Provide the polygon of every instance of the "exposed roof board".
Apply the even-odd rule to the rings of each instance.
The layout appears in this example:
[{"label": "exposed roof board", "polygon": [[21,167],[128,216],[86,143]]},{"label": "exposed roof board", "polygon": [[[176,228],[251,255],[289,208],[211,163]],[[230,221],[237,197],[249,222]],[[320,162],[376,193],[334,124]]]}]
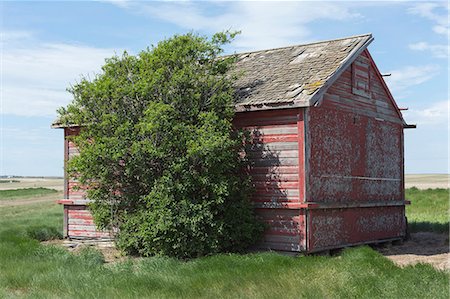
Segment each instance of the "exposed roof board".
[{"label": "exposed roof board", "polygon": [[258,106],[262,109],[269,109],[277,107],[299,107],[312,106],[319,98],[322,93],[321,91],[331,85],[341,73],[368,45],[373,39],[371,34],[326,41],[267,50],[238,54],[238,60],[234,70],[238,75],[236,86],[237,97],[236,104],[237,111],[254,110]]}]

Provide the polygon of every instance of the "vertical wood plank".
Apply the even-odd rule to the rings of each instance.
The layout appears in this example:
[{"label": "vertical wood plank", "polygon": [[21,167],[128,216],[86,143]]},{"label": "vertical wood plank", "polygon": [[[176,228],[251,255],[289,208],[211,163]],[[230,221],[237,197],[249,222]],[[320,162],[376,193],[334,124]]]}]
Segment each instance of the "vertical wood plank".
[{"label": "vertical wood plank", "polygon": [[69,157],[69,143],[67,137],[68,139],[68,132],[69,128],[65,127],[67,128],[64,128],[64,199],[68,199],[68,187],[69,189],[67,170],[67,164]]},{"label": "vertical wood plank", "polygon": [[64,205],[64,209],[63,226],[63,237],[66,238],[68,237],[68,225],[69,221],[68,216],[69,218],[68,211],[68,206],[66,205]]},{"label": "vertical wood plank", "polygon": [[304,135],[305,135],[304,128],[304,109],[299,109],[297,116],[297,125],[298,133],[297,131],[298,143],[298,161],[299,191],[299,198],[300,202],[305,202],[305,161],[304,157],[305,152]]}]

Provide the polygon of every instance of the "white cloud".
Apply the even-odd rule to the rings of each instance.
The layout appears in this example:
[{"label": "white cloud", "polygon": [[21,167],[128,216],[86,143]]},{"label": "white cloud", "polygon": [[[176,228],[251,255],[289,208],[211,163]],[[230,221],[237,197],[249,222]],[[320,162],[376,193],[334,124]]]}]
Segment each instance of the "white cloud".
[{"label": "white cloud", "polygon": [[128,8],[133,3],[129,0],[96,0],[97,2],[101,2],[110,3],[117,6],[121,8]]},{"label": "white cloud", "polygon": [[100,68],[106,58],[114,55],[114,50],[97,48],[81,45],[61,44],[41,44],[26,40],[27,35],[22,35],[26,39],[19,43],[3,45],[2,66],[2,89],[1,94],[2,114],[8,114],[26,116],[54,116],[58,107],[67,105],[72,97],[65,89],[68,87],[83,75],[96,72],[100,72]]},{"label": "white cloud", "polygon": [[229,29],[242,31],[233,44],[240,51],[285,46],[295,42],[299,43],[307,41],[311,33],[307,25],[312,22],[320,19],[335,20],[346,20],[361,17],[346,6],[336,3],[292,2],[285,2],[281,5],[276,2],[243,2],[213,2],[207,7],[201,3],[185,2],[167,2],[158,4],[141,2],[130,4],[127,8],[137,13],[146,14],[187,29],[200,30],[208,32],[215,32]]},{"label": "white cloud", "polygon": [[409,47],[411,50],[422,51],[430,51],[433,56],[437,58],[447,58],[449,54],[449,47],[448,45],[430,44],[426,42],[417,42],[419,43],[410,44]]},{"label": "white cloud", "polygon": [[438,2],[418,3],[408,9],[409,13],[420,16],[429,20],[434,23],[432,29],[435,33],[449,35],[449,23],[448,18],[449,6],[447,2],[441,1],[443,2]]},{"label": "white cloud", "polygon": [[408,111],[403,112],[405,118],[407,118],[410,123],[416,123],[420,126],[421,125],[445,125],[448,130],[449,122],[449,114],[450,100],[442,101],[436,102],[427,108],[421,109],[412,109]]},{"label": "white cloud", "polygon": [[430,44],[426,42],[420,42],[408,45],[411,50],[422,51],[429,51],[434,57],[439,58],[448,58],[449,52],[448,39],[450,38],[449,17],[449,7],[448,3],[444,2],[429,2],[427,3],[418,3],[408,9],[408,13],[415,15],[425,18],[433,23],[432,27],[432,31],[440,35],[444,35],[446,39],[447,43],[445,44]]},{"label": "white cloud", "polygon": [[387,72],[393,74],[389,77],[384,77],[390,89],[392,90],[393,94],[399,96],[401,99],[401,93],[407,90],[411,87],[421,84],[431,79],[439,73],[440,68],[436,65],[425,65],[421,66],[407,66],[400,69],[394,70]]}]

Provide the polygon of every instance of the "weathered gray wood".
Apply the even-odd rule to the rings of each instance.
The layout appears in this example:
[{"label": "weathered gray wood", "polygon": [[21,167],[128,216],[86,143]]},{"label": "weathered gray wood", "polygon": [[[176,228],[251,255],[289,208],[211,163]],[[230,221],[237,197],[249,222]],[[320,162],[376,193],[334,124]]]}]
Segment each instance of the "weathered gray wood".
[{"label": "weathered gray wood", "polygon": [[269,158],[273,159],[280,158],[298,158],[298,150],[283,150],[279,151],[275,150],[268,150],[264,151],[252,150],[254,151],[249,151],[248,156],[249,159],[265,159]]},{"label": "weathered gray wood", "polygon": [[252,152],[256,151],[256,152],[277,151],[294,150],[298,150],[298,142],[274,142],[270,143],[263,143],[251,146],[248,147],[249,151]]},{"label": "weathered gray wood", "polygon": [[257,133],[265,135],[280,134],[297,134],[298,130],[296,126],[295,125],[293,126],[286,127],[288,126],[281,127],[267,128],[266,128],[262,126],[257,128],[249,129],[245,129],[253,133]]},{"label": "weathered gray wood", "polygon": [[75,225],[69,224],[68,228],[69,232],[74,230],[83,231],[91,231],[89,232],[97,231],[95,225]]},{"label": "weathered gray wood", "polygon": [[270,158],[261,158],[263,159],[249,157],[249,159],[251,163],[251,165],[258,166],[282,166],[280,165],[287,166],[294,166],[298,165],[298,158],[282,158],[284,157],[276,158],[278,157]]}]

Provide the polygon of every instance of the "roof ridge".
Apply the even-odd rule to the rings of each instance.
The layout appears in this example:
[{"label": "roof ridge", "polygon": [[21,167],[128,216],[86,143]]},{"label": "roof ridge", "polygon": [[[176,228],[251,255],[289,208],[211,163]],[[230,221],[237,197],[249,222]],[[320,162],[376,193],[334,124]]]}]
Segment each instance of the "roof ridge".
[{"label": "roof ridge", "polygon": [[372,37],[372,33],[365,33],[367,34],[363,34],[346,37],[341,38],[324,40],[320,41],[312,42],[303,44],[299,44],[287,46],[272,48],[259,50],[242,52],[235,53],[222,56],[223,57],[231,56],[235,55],[239,55],[255,53],[277,50],[285,49],[294,47],[305,46],[313,45],[317,44],[330,42],[335,41],[340,41],[342,40],[355,38],[362,37],[366,37],[370,38]]}]

